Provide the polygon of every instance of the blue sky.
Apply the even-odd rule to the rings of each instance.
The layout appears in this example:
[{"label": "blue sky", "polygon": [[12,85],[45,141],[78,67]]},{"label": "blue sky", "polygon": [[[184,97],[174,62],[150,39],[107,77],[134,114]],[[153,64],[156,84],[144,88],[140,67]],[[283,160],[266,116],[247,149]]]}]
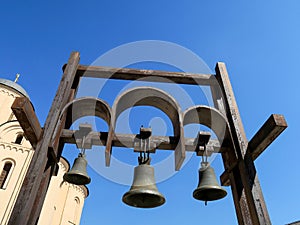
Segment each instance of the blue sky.
[{"label": "blue sky", "polygon": [[[283,1],[275,0],[245,2],[245,1],[160,1],[88,1],[53,1],[49,2],[27,1],[1,2],[0,13],[0,77],[14,80],[16,72],[21,74],[19,82],[28,92],[34,105],[40,122],[44,123],[62,74],[61,67],[67,60],[72,50],[80,51],[82,64],[90,65],[100,56],[112,49],[130,42],[146,40],[156,40],[172,42],[189,49],[203,59],[213,72],[217,61],[222,61],[226,63],[247,136],[250,139],[271,113],[284,114],[289,126],[284,132],[255,162],[267,206],[273,224],[283,224],[300,219],[299,204],[300,197],[297,190],[300,184],[299,174],[300,168],[297,140],[300,138],[298,129],[300,108],[298,103],[300,95],[298,85],[300,80],[298,65],[300,57],[300,2],[296,0]],[[108,225],[121,224],[175,224],[237,224],[233,202],[229,187],[227,198],[206,205],[192,198],[192,192],[197,184],[197,170],[200,158],[193,157],[182,170],[167,180],[158,184],[158,189],[166,196],[167,203],[161,207],[148,210],[131,208],[121,203],[121,197],[130,187],[114,183],[102,177],[89,167],[89,173],[92,178],[89,197],[86,202],[82,217],[81,224],[104,224]],[[220,159],[216,158],[213,164],[218,175],[222,174],[223,167]],[[66,146],[66,154],[72,162],[77,153],[71,146]],[[159,64],[146,65],[155,69],[169,69]],[[140,126],[134,122],[132,126]]]}]

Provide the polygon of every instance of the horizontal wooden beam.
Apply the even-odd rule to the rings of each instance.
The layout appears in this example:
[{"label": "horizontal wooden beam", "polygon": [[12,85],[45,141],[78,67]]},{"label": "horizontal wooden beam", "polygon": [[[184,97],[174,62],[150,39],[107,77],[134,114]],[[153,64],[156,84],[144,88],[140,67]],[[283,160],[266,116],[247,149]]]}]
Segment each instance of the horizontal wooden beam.
[{"label": "horizontal wooden beam", "polygon": [[21,126],[24,131],[25,136],[29,141],[33,147],[35,149],[36,145],[40,138],[42,133],[42,129],[35,113],[32,105],[30,101],[27,97],[17,97],[11,107],[12,110],[17,119]]},{"label": "horizontal wooden beam", "polygon": [[[170,136],[151,136],[151,142],[156,143],[157,149],[164,150],[174,150],[176,147],[176,143],[178,143],[178,138]],[[134,144],[137,140],[136,134],[116,134],[113,138],[113,146],[118,147],[134,148]],[[106,145],[107,135],[108,137],[108,132],[90,132],[86,138],[86,140],[89,139],[88,142],[93,144],[91,145],[102,146]],[[64,129],[61,136],[61,142],[66,143],[78,144],[80,140],[76,140],[76,131],[72,130]],[[220,145],[218,141],[219,140],[211,139],[207,145],[208,152],[211,154],[213,153],[217,153],[221,151],[225,151],[226,146],[220,149]],[[196,152],[196,138],[185,138],[185,151]]]},{"label": "horizontal wooden beam", "polygon": [[170,72],[154,70],[145,70],[125,68],[115,68],[96,66],[91,66],[79,65],[77,71],[77,75],[80,76],[98,78],[114,79],[129,80],[135,80],[156,82],[171,83],[183,84],[202,85],[218,85],[214,75],[210,74],[199,74],[180,72]]},{"label": "horizontal wooden beam", "polygon": [[[273,114],[266,120],[266,121],[262,126],[256,133],[248,143],[247,152],[247,154],[250,154],[253,160],[257,159],[260,154],[287,128],[287,123],[283,115]],[[220,179],[223,186],[228,186],[230,185],[229,176],[230,171],[233,169],[235,165],[232,165],[230,169],[228,169],[221,175]]]}]

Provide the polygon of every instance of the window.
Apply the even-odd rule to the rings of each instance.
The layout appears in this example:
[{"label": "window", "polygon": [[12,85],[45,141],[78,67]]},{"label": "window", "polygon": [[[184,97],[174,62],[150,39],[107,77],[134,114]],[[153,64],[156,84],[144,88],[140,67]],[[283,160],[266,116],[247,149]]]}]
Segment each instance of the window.
[{"label": "window", "polygon": [[15,144],[21,144],[23,137],[23,135],[22,134],[18,134],[18,135],[15,141]]},{"label": "window", "polygon": [[10,162],[6,162],[4,165],[4,166],[1,172],[0,179],[0,189],[5,189],[7,185],[8,180],[12,167],[12,163]]},{"label": "window", "polygon": [[76,224],[77,220],[80,215],[78,214],[81,214],[79,209],[80,205],[80,201],[78,197],[76,196],[74,199],[74,213],[73,224]]}]

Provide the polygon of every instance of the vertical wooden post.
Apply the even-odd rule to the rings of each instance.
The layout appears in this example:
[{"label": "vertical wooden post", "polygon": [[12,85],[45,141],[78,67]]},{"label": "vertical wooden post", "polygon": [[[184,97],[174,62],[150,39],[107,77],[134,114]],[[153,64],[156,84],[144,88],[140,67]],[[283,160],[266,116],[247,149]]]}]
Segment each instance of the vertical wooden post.
[{"label": "vertical wooden post", "polygon": [[262,193],[252,156],[248,154],[247,149],[248,143],[240,116],[237,105],[227,72],[226,67],[224,63],[218,63],[216,66],[216,78],[218,79],[224,98],[224,104],[227,117],[230,127],[232,135],[235,153],[238,158],[238,162],[230,173],[230,180],[239,224],[256,225],[256,224],[267,225],[271,223]]},{"label": "vertical wooden post", "polygon": [[[49,183],[52,176],[55,170],[57,165],[57,161],[61,154],[64,144],[63,142],[60,146],[59,143],[59,139],[65,124],[66,116],[66,112],[63,114],[59,114],[61,115],[59,119],[56,123],[55,131],[52,135],[48,149],[48,155],[47,153],[48,158],[46,168],[44,171],[42,180],[39,187],[38,193],[35,199],[34,206],[35,207],[32,211],[29,218],[28,224],[35,224],[40,214],[48,188]],[[74,89],[71,89],[70,96],[68,99],[68,102],[73,100],[75,96],[74,93]],[[62,112],[62,109],[59,111]]]},{"label": "vertical wooden post", "polygon": [[[232,172],[227,173],[231,184],[225,184],[232,187],[231,189],[235,205],[235,209],[239,225],[243,225],[248,223],[245,223],[243,219],[249,217],[250,214],[245,196],[242,191],[243,191],[243,185],[239,182],[241,182],[241,176],[237,168],[233,168],[233,163],[238,160],[237,152],[233,143],[231,143],[231,148],[228,148],[228,151],[222,153],[223,162],[225,171],[232,170]],[[227,118],[227,114],[225,108],[223,91],[221,89],[220,85],[218,86],[211,86],[211,91],[214,102],[214,106]],[[231,130],[230,133],[231,135]],[[232,134],[231,137],[232,139]]]},{"label": "vertical wooden post", "polygon": [[[67,103],[72,91],[72,87],[75,78],[80,56],[78,52],[73,52],[69,59],[52,105],[46,120],[43,133],[41,138],[38,142],[31,162],[13,210],[8,225],[14,225],[18,224],[31,225],[36,224],[39,215],[44,201],[47,189],[51,176],[51,164],[48,159],[48,148],[51,147],[51,139],[59,119],[60,114],[65,104]],[[54,148],[54,152],[57,153],[57,152]]]}]

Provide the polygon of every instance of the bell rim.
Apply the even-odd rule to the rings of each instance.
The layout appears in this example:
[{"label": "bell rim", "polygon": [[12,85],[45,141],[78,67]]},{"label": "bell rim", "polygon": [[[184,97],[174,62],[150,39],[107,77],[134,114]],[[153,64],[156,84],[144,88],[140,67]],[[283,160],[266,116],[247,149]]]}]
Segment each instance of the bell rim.
[{"label": "bell rim", "polygon": [[[63,177],[63,180],[71,184],[80,185],[86,185],[90,183],[91,182],[91,178],[81,174],[71,174],[65,173]],[[82,177],[83,182],[76,182],[76,180],[78,180],[78,177],[79,175],[81,179]],[[75,177],[76,177],[77,177],[77,179],[71,179]]]},{"label": "bell rim", "polygon": [[130,202],[129,199],[129,198],[134,196],[135,195],[141,195],[141,190],[138,191],[134,190],[130,190],[124,194],[122,198],[123,203],[124,203],[130,206],[138,208],[153,208],[158,207],[164,204],[166,201],[165,197],[159,192],[151,190],[143,190],[142,194],[143,193],[144,194],[155,196],[158,196],[159,193],[159,199],[161,200],[156,203],[158,204],[140,205],[132,204],[131,200]]},{"label": "bell rim", "polygon": [[[207,201],[212,201],[219,200],[227,196],[228,193],[227,192],[225,189],[219,186],[209,186],[209,188],[204,186],[205,187],[198,188],[193,191],[193,197],[198,200]],[[208,189],[216,191],[218,191],[219,194],[218,197],[214,198],[207,199],[199,197],[201,195],[197,195],[198,192],[208,190]]]}]

